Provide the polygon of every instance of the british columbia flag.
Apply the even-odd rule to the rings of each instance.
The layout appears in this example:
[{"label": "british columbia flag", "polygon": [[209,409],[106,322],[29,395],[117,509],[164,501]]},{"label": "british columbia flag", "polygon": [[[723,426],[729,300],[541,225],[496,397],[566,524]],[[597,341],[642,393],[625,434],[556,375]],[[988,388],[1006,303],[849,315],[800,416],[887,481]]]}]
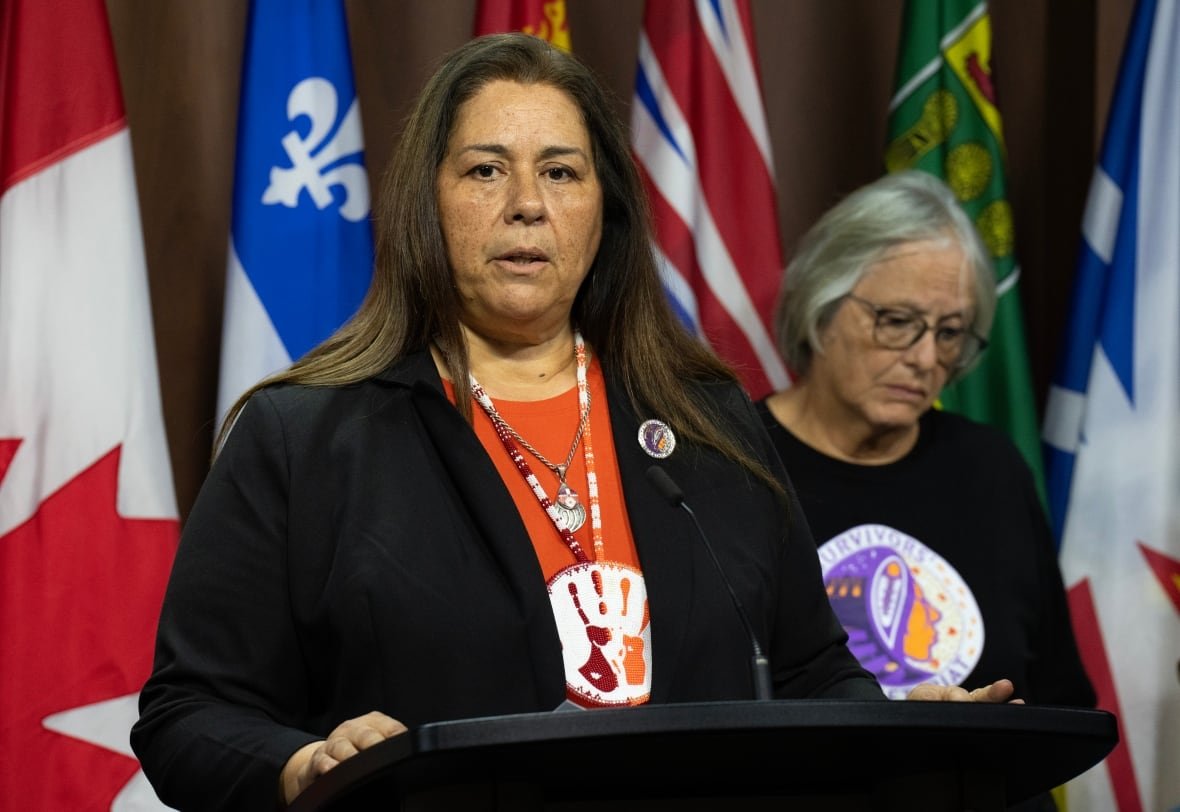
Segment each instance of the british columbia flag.
[{"label": "british columbia flag", "polygon": [[772,155],[760,90],[749,5],[743,0],[648,0],[641,34],[632,118],[632,145],[652,203],[662,280],[675,310],[685,323],[737,369],[752,396],[759,397],[789,384],[788,373],[774,346],[770,324],[782,268]]}]

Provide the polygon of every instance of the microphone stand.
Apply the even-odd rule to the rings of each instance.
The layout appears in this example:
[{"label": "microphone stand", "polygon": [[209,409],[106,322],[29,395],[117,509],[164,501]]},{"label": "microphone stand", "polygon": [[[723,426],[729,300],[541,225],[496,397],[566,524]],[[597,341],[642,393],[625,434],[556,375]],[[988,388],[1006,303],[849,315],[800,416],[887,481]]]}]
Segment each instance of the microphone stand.
[{"label": "microphone stand", "polygon": [[752,655],[750,665],[754,688],[755,698],[760,700],[773,698],[772,683],[768,659],[763,652],[744,608],[724,570],[695,513],[686,503],[681,489],[663,469],[656,465],[652,465],[647,470],[647,477],[672,506],[682,508],[690,517],[696,531],[728,592],[751,643]]}]

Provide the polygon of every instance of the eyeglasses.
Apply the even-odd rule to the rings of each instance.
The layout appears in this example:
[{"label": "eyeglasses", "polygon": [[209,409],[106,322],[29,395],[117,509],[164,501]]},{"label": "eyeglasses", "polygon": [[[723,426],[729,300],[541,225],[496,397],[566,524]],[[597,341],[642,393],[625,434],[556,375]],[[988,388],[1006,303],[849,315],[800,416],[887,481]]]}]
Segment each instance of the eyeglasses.
[{"label": "eyeglasses", "polygon": [[988,345],[987,340],[966,327],[946,324],[930,324],[920,315],[911,311],[880,306],[852,294],[845,294],[842,298],[857,302],[872,312],[875,318],[872,335],[874,341],[883,348],[898,350],[908,349],[918,343],[929,330],[933,332],[938,362],[949,370],[956,371],[970,366]]}]

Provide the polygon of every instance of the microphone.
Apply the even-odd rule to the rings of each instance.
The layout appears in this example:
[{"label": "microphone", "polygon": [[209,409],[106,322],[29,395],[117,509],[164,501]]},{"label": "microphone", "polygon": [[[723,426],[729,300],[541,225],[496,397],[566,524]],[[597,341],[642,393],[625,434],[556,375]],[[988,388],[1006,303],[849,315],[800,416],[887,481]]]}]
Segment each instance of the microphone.
[{"label": "microphone", "polygon": [[694,512],[686,503],[681,489],[663,468],[653,464],[646,471],[649,481],[671,506],[683,509],[691,518],[698,535],[714,565],[731,598],[738,615],[749,637],[752,651],[751,671],[756,699],[772,699],[772,684],[768,658],[764,655],[745,610],[740,600],[726,574]]}]

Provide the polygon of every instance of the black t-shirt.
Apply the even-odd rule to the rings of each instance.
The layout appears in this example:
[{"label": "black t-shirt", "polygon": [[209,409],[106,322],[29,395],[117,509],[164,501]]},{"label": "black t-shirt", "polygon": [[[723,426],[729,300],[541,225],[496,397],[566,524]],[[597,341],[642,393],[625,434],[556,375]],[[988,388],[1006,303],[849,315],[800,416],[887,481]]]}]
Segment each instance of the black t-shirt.
[{"label": "black t-shirt", "polygon": [[921,417],[919,439],[908,455],[893,463],[874,467],[834,460],[805,444],[776,422],[763,400],[757,407],[793,482],[817,544],[830,600],[850,636],[849,646],[893,698],[902,698],[918,681],[960,685],[972,689],[1005,677],[1014,681],[1017,695],[1029,702],[1093,707],[1096,697],[1080,663],[1050,532],[1028,468],[1009,439],[997,430],[935,409]]}]

